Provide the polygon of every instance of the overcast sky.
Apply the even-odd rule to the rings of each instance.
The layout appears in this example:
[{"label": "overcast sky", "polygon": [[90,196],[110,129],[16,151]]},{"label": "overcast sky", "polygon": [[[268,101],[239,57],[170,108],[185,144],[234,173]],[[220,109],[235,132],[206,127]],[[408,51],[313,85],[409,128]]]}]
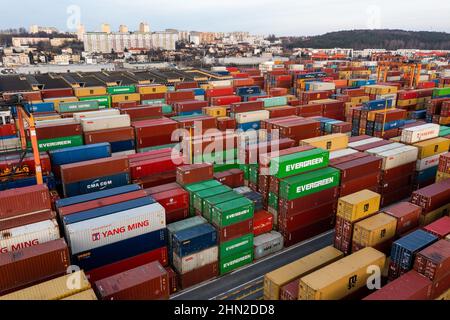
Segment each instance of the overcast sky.
[{"label": "overcast sky", "polygon": [[27,28],[32,24],[44,26],[54,26],[62,30],[69,30],[74,24],[80,11],[81,21],[89,31],[99,31],[101,22],[110,23],[113,30],[117,30],[120,24],[127,24],[130,30],[137,30],[139,22],[144,21],[149,23],[152,31],[163,30],[167,28],[173,28],[181,30],[212,31],[248,31],[253,34],[300,35],[314,35],[346,29],[374,29],[379,28],[450,32],[450,1],[446,0],[277,0],[38,0],[16,0],[3,3],[0,16],[0,29],[23,27]]}]

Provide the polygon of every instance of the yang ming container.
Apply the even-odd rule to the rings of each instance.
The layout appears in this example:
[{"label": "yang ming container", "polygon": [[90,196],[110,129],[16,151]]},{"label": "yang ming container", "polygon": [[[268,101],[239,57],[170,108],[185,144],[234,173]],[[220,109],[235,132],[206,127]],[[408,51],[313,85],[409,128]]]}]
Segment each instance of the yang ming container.
[{"label": "yang ming container", "polygon": [[79,222],[73,224],[65,225],[65,231],[71,250],[72,254],[74,254],[106,245],[154,231],[158,230],[166,227],[165,218],[165,210],[160,204],[156,203],[150,205],[92,219]]}]

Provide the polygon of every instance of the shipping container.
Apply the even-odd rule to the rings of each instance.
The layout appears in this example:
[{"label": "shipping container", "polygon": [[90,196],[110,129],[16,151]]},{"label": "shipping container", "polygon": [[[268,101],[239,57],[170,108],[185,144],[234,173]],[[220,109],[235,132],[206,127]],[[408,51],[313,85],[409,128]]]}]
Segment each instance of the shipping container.
[{"label": "shipping container", "polygon": [[219,250],[217,246],[213,246],[207,249],[182,257],[179,256],[175,253],[173,253],[173,265],[177,272],[182,275],[201,268],[207,265],[217,262],[219,256],[218,254]]},{"label": "shipping container", "polygon": [[415,229],[419,224],[419,218],[423,210],[420,207],[408,202],[401,202],[384,209],[383,208],[383,212],[393,217],[397,220],[396,232],[396,236],[400,236],[411,230]]},{"label": "shipping container", "polygon": [[87,301],[98,300],[96,295],[93,289],[89,289],[73,295],[72,295],[60,300],[80,301]]},{"label": "shipping container", "polygon": [[366,272],[368,267],[377,266],[379,269],[383,269],[387,257],[382,253],[372,248],[366,248],[329,265],[311,274],[305,276],[300,279],[299,292],[299,300],[337,300],[342,299],[358,290],[366,285],[367,280],[371,274]]},{"label": "shipping container", "polygon": [[380,195],[376,193],[369,190],[364,190],[345,197],[340,198],[338,203],[337,216],[341,217],[349,221],[355,221],[368,216],[378,211],[380,207]]},{"label": "shipping container", "polygon": [[257,260],[282,250],[284,246],[284,240],[283,236],[279,233],[275,231],[271,231],[271,232],[260,235],[254,238],[253,244],[254,248],[254,259]]},{"label": "shipping container", "polygon": [[373,216],[356,223],[354,227],[353,234],[353,243],[357,244],[361,247],[374,247],[393,238],[395,236],[397,224],[397,220],[389,215],[382,213]]},{"label": "shipping container", "polygon": [[212,208],[212,223],[218,227],[226,227],[236,223],[244,221],[253,218],[254,214],[254,204],[249,200],[245,198],[240,198],[231,202],[218,204]]},{"label": "shipping container", "polygon": [[153,262],[137,268],[129,270],[119,274],[100,280],[95,283],[95,287],[99,297],[103,300],[165,300],[169,298],[169,291],[168,274],[159,262]]},{"label": "shipping container", "polygon": [[196,226],[186,229],[179,231],[172,235],[172,247],[173,253],[177,255],[182,258],[194,253],[201,251],[205,249],[217,245],[217,232],[211,225],[207,224],[201,224]]},{"label": "shipping container", "polygon": [[333,151],[344,149],[348,148],[348,140],[349,138],[347,134],[334,134],[321,137],[304,140],[302,141],[302,145],[309,145],[326,150]]},{"label": "shipping container", "polygon": [[450,274],[450,242],[445,240],[439,240],[416,254],[413,269],[419,273],[425,276],[432,281],[437,281],[442,279],[448,275],[446,274]]},{"label": "shipping container", "polygon": [[10,190],[0,192],[0,219],[9,218],[39,211],[50,210],[51,206],[49,190],[46,185],[38,185]]},{"label": "shipping container", "polygon": [[264,300],[280,300],[280,291],[283,286],[295,280],[297,280],[304,276],[322,268],[331,263],[335,262],[343,257],[343,253],[330,246],[317,251],[296,261],[275,270],[265,275],[264,280]]}]

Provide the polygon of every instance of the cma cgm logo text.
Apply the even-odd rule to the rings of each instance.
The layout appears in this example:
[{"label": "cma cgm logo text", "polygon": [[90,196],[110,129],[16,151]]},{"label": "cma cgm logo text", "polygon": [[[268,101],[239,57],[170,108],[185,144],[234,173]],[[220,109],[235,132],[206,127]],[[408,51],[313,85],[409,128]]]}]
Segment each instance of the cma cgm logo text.
[{"label": "cma cgm logo text", "polygon": [[87,185],[87,189],[98,189],[102,190],[109,186],[113,184],[113,181],[111,180],[104,181],[96,180],[91,183],[92,184]]},{"label": "cma cgm logo text", "polygon": [[110,237],[118,235],[137,230],[143,228],[149,227],[151,223],[147,220],[144,221],[135,223],[134,223],[127,226],[123,226],[105,231],[101,232],[93,233],[92,236],[92,240],[93,242]]}]

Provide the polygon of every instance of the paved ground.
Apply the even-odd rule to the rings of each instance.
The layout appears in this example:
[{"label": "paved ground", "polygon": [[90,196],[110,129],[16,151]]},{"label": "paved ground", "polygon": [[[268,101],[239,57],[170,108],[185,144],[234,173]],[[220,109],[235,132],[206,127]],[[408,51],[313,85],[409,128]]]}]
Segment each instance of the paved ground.
[{"label": "paved ground", "polygon": [[333,235],[334,230],[313,238],[282,251],[265,259],[260,260],[249,266],[237,270],[230,274],[210,281],[184,291],[171,297],[171,300],[261,300],[263,297],[263,278],[265,274],[273,270],[299,259],[326,246],[332,245]]}]

